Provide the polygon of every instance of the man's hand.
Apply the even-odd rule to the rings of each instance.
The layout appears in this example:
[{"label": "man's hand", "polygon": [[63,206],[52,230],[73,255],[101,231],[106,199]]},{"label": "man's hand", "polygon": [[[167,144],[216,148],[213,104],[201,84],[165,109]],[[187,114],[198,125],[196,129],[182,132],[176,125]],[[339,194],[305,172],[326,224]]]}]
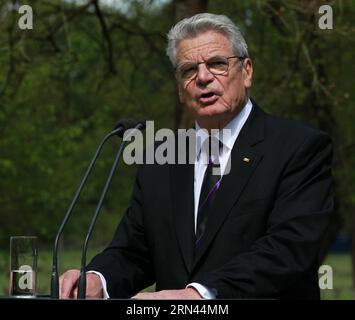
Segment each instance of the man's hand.
[{"label": "man's hand", "polygon": [[[60,291],[60,298],[65,299],[72,298],[77,299],[77,293],[78,287],[77,289],[78,280],[80,276],[80,270],[76,269],[66,271],[59,279]],[[86,293],[86,298],[97,299],[103,298],[103,289],[100,277],[93,273],[87,273],[86,276],[87,280]]]},{"label": "man's hand", "polygon": [[198,291],[193,288],[185,288],[187,289],[173,290],[164,290],[156,292],[145,292],[139,293],[136,295],[131,298],[133,299],[162,299],[160,300],[166,299],[189,300],[202,299],[202,298],[198,292]]}]

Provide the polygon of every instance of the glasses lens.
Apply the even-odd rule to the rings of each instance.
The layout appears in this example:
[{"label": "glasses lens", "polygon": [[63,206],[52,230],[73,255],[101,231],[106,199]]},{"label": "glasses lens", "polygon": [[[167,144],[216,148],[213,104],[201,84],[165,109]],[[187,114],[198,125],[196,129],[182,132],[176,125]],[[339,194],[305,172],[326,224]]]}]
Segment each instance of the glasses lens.
[{"label": "glasses lens", "polygon": [[197,70],[197,64],[195,63],[188,63],[182,65],[177,68],[177,74],[179,78],[185,79],[189,79],[191,78],[196,74]]},{"label": "glasses lens", "polygon": [[214,74],[221,74],[227,71],[228,69],[229,64],[228,63],[228,59],[223,57],[213,57],[206,62],[206,65],[209,71]]},{"label": "glasses lens", "polygon": [[[224,57],[220,57],[216,56],[218,57],[213,57],[206,61],[205,64],[207,68],[212,74],[219,75],[224,73],[228,71],[229,65],[229,63],[228,58]],[[196,76],[198,69],[198,65],[204,62],[199,62],[201,63],[186,63],[179,66],[178,66],[176,71],[179,78],[184,80],[188,80]]]}]

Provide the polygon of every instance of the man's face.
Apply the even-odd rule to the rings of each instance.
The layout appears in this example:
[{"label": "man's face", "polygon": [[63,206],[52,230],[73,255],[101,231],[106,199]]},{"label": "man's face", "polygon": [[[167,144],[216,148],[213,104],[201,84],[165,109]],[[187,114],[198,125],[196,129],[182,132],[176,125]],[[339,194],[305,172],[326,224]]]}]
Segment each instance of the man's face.
[{"label": "man's face", "polygon": [[[192,38],[188,38],[181,41],[177,47],[177,77],[180,101],[188,107],[193,113],[196,119],[200,122],[212,119],[221,120],[231,120],[240,110],[245,104],[247,97],[247,89],[251,87],[252,79],[252,65],[250,59],[244,59],[242,68],[239,58],[232,58],[228,59],[229,65],[228,71],[222,74],[217,75],[212,73],[207,69],[206,64],[199,62],[205,62],[214,57],[228,57],[235,56],[228,38],[222,34],[213,31],[209,31]],[[195,69],[197,71],[196,76],[189,79],[179,77],[179,67],[188,65],[191,63],[199,63]]]}]

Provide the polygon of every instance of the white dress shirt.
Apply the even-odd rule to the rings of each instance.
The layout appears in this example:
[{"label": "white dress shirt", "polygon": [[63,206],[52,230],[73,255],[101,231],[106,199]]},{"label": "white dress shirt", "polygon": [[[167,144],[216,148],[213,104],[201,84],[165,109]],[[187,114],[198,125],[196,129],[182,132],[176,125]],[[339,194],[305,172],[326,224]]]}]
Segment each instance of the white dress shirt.
[{"label": "white dress shirt", "polygon": [[[219,158],[220,170],[223,175],[228,174],[230,170],[230,157],[233,146],[240,132],[251,112],[253,106],[249,98],[246,104],[235,118],[232,119],[221,131],[215,132],[216,133],[211,135],[216,138],[221,142],[223,147],[220,149]],[[207,168],[208,158],[203,150],[204,141],[209,137],[207,130],[202,129],[196,121],[196,157],[194,171],[194,201],[195,205],[194,212],[195,230],[196,232],[197,216],[199,199],[205,172]],[[186,288],[191,287],[195,288],[204,299],[214,299],[217,293],[214,288],[208,288],[198,283],[193,283],[187,284]],[[109,298],[107,291],[106,281],[101,273],[94,271],[88,271],[99,275],[103,286],[104,298]]]},{"label": "white dress shirt", "polygon": [[[230,157],[233,146],[241,130],[249,116],[252,109],[252,104],[250,98],[244,107],[237,116],[230,121],[222,130],[211,135],[221,142],[223,147],[220,149],[219,158],[220,170],[222,175],[225,175],[229,173],[231,164]],[[195,230],[196,232],[198,207],[201,190],[204,176],[208,163],[208,157],[204,151],[203,153],[203,148],[205,140],[208,139],[209,135],[207,131],[200,128],[199,124],[196,121],[196,155],[194,181],[194,198],[195,208],[194,212]],[[216,296],[216,290],[212,288],[207,288],[197,283],[192,283],[187,285],[187,287],[194,287],[204,299],[214,299]]]}]

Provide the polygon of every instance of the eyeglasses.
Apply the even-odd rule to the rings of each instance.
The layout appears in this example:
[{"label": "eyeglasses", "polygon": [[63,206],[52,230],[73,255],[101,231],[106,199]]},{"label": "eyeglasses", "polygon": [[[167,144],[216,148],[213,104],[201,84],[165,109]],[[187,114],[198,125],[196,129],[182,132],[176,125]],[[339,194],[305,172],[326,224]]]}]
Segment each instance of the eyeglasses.
[{"label": "eyeglasses", "polygon": [[185,80],[191,80],[197,76],[198,69],[198,65],[205,64],[208,71],[214,75],[222,75],[228,72],[229,66],[229,59],[236,58],[242,61],[246,58],[244,57],[236,56],[224,57],[220,56],[216,56],[202,62],[193,62],[183,63],[177,66],[175,70],[176,76],[178,79]]}]

